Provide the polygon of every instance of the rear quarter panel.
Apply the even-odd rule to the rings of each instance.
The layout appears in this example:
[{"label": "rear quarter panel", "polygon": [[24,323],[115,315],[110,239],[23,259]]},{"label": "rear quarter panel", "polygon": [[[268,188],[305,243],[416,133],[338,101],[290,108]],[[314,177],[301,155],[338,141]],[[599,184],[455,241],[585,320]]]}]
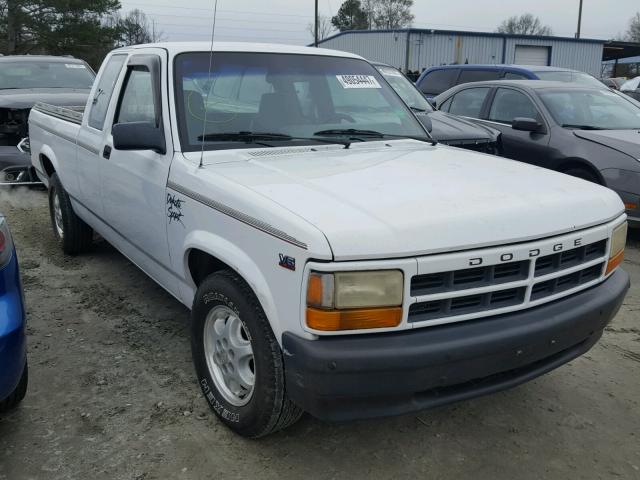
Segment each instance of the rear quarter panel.
[{"label": "rear quarter panel", "polygon": [[77,149],[76,140],[80,129],[80,125],[62,120],[33,109],[29,118],[29,127],[31,147],[31,161],[41,180],[48,186],[48,177],[44,163],[47,158],[59,176],[66,190],[72,195],[78,195],[77,161]]}]

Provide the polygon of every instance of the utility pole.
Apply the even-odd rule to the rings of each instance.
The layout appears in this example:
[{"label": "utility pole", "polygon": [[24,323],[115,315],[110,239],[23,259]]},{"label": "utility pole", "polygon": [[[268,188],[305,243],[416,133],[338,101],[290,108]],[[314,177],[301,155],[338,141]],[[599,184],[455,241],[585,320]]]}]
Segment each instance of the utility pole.
[{"label": "utility pole", "polygon": [[315,0],[315,29],[315,36],[314,34],[315,40],[314,45],[317,49],[318,45],[318,0]]},{"label": "utility pole", "polygon": [[579,39],[581,34],[581,26],[582,14],[583,0],[580,0],[579,3],[579,9],[578,22],[577,29],[576,38]]}]

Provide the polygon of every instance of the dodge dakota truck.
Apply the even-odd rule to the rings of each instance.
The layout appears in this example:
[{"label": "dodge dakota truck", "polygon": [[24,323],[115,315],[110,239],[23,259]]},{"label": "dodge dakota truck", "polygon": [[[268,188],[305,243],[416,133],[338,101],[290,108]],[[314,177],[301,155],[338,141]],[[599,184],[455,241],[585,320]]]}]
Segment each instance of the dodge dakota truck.
[{"label": "dodge dakota truck", "polygon": [[629,287],[629,276],[621,269],[627,229],[623,203],[612,190],[567,175],[497,157],[437,144],[373,65],[353,54],[315,48],[241,43],[165,43],[113,50],[105,59],[83,112],[39,103],[29,116],[32,163],[48,189],[53,234],[66,254],[88,251],[95,231],[191,310],[192,350],[198,383],[207,402],[223,423],[245,437],[260,437],[294,423],[304,411],[324,420],[341,421],[407,413],[502,390],[540,376],[590,350],[617,311]]}]

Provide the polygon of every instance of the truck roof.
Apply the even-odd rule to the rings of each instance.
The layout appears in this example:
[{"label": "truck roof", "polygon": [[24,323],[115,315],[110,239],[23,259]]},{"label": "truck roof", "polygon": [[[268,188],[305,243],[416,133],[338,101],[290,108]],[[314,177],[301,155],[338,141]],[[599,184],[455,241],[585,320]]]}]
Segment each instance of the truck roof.
[{"label": "truck roof", "polygon": [[119,51],[126,51],[152,47],[160,48],[164,48],[172,55],[185,52],[207,52],[211,51],[226,52],[251,52],[270,53],[299,54],[342,57],[362,59],[362,57],[347,52],[327,49],[292,45],[263,43],[239,42],[206,42],[164,42],[131,46],[120,48]]}]

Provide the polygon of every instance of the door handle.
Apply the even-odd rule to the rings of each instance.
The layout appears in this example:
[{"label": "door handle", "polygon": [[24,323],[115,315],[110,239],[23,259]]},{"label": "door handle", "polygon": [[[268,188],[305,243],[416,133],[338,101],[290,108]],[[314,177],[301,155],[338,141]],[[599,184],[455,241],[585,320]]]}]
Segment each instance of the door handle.
[{"label": "door handle", "polygon": [[103,157],[106,159],[110,159],[111,151],[112,153],[112,148],[108,145],[107,144],[104,148],[103,153]]}]

